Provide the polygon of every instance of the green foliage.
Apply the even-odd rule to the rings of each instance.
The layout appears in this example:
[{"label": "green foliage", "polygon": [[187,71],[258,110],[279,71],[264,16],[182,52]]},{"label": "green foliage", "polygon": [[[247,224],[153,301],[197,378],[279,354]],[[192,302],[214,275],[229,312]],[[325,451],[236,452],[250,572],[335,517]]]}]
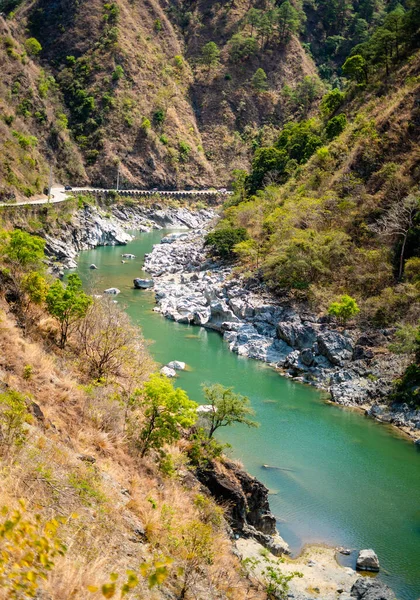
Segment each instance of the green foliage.
[{"label": "green foliage", "polygon": [[45,301],[48,289],[48,285],[46,279],[40,272],[36,271],[31,271],[22,277],[21,284],[22,289],[28,296],[30,301],[38,305],[42,305]]},{"label": "green foliage", "polygon": [[13,132],[12,130],[12,134],[18,141],[19,145],[21,148],[26,149],[34,147],[38,144],[38,139],[34,136],[28,135],[26,136],[20,132],[14,130]]},{"label": "green foliage", "polygon": [[258,52],[258,43],[256,39],[252,36],[248,37],[243,36],[241,33],[238,33],[233,35],[229,43],[229,57],[232,62],[243,61],[247,60],[253,56]]},{"label": "green foliage", "polygon": [[112,79],[113,81],[117,81],[121,79],[124,75],[124,70],[121,65],[116,65],[116,66],[112,74]]},{"label": "green foliage", "polygon": [[26,271],[40,268],[44,257],[44,253],[45,241],[37,236],[32,236],[26,232],[19,229],[15,229],[8,238],[7,242],[2,249],[4,254],[5,261],[12,266]]},{"label": "green foliage", "polygon": [[188,456],[192,465],[200,467],[205,467],[214,460],[219,458],[223,455],[224,449],[230,446],[221,444],[216,439],[208,437],[208,433],[201,427],[193,431],[190,438],[190,446],[188,450]]},{"label": "green foliage", "polygon": [[181,436],[181,428],[189,428],[195,423],[197,416],[196,410],[197,404],[189,399],[185,391],[179,388],[175,389],[172,383],[164,376],[156,374],[150,377],[149,381],[144,384],[143,395],[141,402],[144,412],[144,418],[141,428],[137,435],[137,445],[141,452],[141,456],[145,456],[152,448],[160,450],[164,444],[173,442]]},{"label": "green foliage", "polygon": [[227,388],[219,384],[214,384],[210,386],[203,385],[203,390],[206,402],[213,409],[202,415],[208,420],[209,426],[209,431],[208,435],[210,439],[217,429],[237,423],[246,425],[249,427],[258,427],[258,424],[251,417],[256,414],[251,407],[249,398],[240,394],[234,392],[232,388]]},{"label": "green foliage", "polygon": [[323,96],[320,104],[320,108],[322,115],[329,116],[335,113],[344,101],[345,97],[345,93],[336,88],[335,88]]},{"label": "green foliage", "polygon": [[267,82],[267,76],[265,72],[262,68],[259,68],[255,73],[252,78],[252,84],[255,89],[259,91],[263,91],[267,89],[268,85]]},{"label": "green foliage", "polygon": [[248,235],[246,229],[242,228],[224,228],[213,231],[206,235],[205,241],[205,245],[210,247],[212,253],[224,258],[230,258],[233,256],[235,245],[247,239]]},{"label": "green foliage", "polygon": [[156,19],[154,22],[154,31],[158,33],[161,31],[162,31],[163,27],[161,22],[160,19]]},{"label": "green foliage", "polygon": [[346,115],[342,113],[342,114],[332,117],[328,122],[325,129],[325,133],[328,140],[332,140],[343,132],[347,124],[347,120]]},{"label": "green foliage", "polygon": [[60,326],[60,337],[59,344],[60,348],[64,348],[67,342],[68,337],[77,322],[85,316],[88,309],[92,302],[92,298],[82,291],[82,282],[80,278],[77,274],[70,274],[65,287],[60,280],[56,280],[50,287],[46,296],[46,303],[48,311],[58,322]]},{"label": "green foliage", "polygon": [[400,354],[415,354],[420,348],[420,328],[409,324],[400,324],[395,334],[395,340],[389,347],[390,351]]},{"label": "green foliage", "polygon": [[285,181],[287,177],[286,172],[286,167],[289,160],[289,156],[286,150],[272,147],[263,147],[256,150],[252,163],[252,167],[250,175],[247,181],[247,186],[250,193],[254,193],[264,185],[265,178],[268,174],[272,175],[277,183],[281,183]]},{"label": "green foliage", "polygon": [[210,41],[203,46],[201,50],[201,62],[209,68],[209,71],[213,67],[217,66],[219,63],[220,55],[220,51],[218,47],[215,42]]},{"label": "green foliage", "polygon": [[142,117],[141,126],[142,130],[146,132],[151,129],[151,124],[150,120],[146,117]]},{"label": "green foliage", "polygon": [[25,47],[29,55],[35,56],[39,55],[42,50],[42,47],[40,43],[36,38],[32,37],[25,40]]},{"label": "green foliage", "polygon": [[335,316],[343,325],[350,319],[360,312],[360,310],[357,304],[356,300],[348,295],[343,295],[340,300],[332,303],[331,304],[328,309],[328,314]]},{"label": "green foliage", "polygon": [[179,148],[180,156],[181,160],[186,161],[190,155],[191,149],[190,145],[186,142],[182,140],[179,143]]},{"label": "green foliage", "polygon": [[368,64],[363,56],[356,54],[347,59],[343,65],[342,72],[344,76],[357,82],[358,83],[368,83]]},{"label": "green foliage", "polygon": [[54,558],[65,555],[66,547],[58,537],[59,520],[53,519],[43,523],[40,516],[29,517],[25,516],[25,504],[21,499],[20,504],[20,510],[11,511],[7,508],[3,508],[1,512],[3,517],[0,527],[0,542],[1,546],[0,569],[0,586],[10,600],[21,600],[25,598],[37,598],[40,585],[48,576],[54,566]]},{"label": "green foliage", "polygon": [[29,416],[24,396],[15,391],[11,390],[0,394],[0,450],[3,457],[8,456],[13,449],[22,445],[26,439],[27,433],[24,425],[29,421]]},{"label": "green foliage", "polygon": [[406,370],[401,379],[395,380],[393,391],[389,397],[389,402],[406,403],[419,409],[420,405],[420,360],[417,364],[413,363]]},{"label": "green foliage", "polygon": [[156,110],[153,116],[153,120],[157,125],[161,125],[165,121],[166,115],[166,113],[164,109],[160,108],[161,109]]}]

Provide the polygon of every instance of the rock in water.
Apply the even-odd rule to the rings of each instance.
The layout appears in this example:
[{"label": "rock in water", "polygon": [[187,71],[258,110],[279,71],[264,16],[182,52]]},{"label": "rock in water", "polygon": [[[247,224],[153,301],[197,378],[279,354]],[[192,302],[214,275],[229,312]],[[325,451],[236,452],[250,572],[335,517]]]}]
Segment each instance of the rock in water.
[{"label": "rock in water", "polygon": [[136,255],[128,253],[125,253],[121,255],[123,256],[121,257],[129,259],[134,259]]},{"label": "rock in water", "polygon": [[379,561],[377,556],[373,549],[365,549],[360,551],[357,559],[356,566],[357,570],[362,570],[376,572],[380,571]]},{"label": "rock in water", "polygon": [[161,374],[169,378],[173,378],[177,376],[176,372],[174,369],[167,367],[169,366],[164,366],[160,371]]},{"label": "rock in water", "polygon": [[168,363],[167,366],[169,368],[177,370],[184,370],[186,366],[186,364],[185,362],[177,361],[176,360]]},{"label": "rock in water", "polygon": [[366,577],[360,577],[353,585],[349,596],[358,600],[396,600],[395,594],[393,592],[389,587],[377,579],[374,579]]},{"label": "rock in water", "polygon": [[116,295],[120,294],[120,290],[117,288],[109,288],[103,291],[105,292],[103,293],[111,295]]},{"label": "rock in water", "polygon": [[137,289],[147,289],[153,287],[154,283],[153,279],[147,279],[135,278],[133,281],[134,287]]},{"label": "rock in water", "polygon": [[91,264],[89,267],[89,269],[95,270],[99,268],[94,264]]}]

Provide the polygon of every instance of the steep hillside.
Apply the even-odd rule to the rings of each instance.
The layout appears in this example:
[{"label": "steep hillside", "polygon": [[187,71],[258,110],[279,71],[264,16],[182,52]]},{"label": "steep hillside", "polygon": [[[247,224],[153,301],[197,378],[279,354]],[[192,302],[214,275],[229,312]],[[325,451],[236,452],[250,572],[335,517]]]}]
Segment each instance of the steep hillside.
[{"label": "steep hillside", "polygon": [[[120,163],[123,185],[177,187],[189,186],[198,187],[227,184],[234,168],[248,168],[252,148],[285,121],[290,96],[285,91],[285,84],[295,87],[307,77],[315,87],[305,109],[320,95],[321,87],[315,76],[315,67],[296,36],[296,27],[268,39],[257,37],[248,21],[248,2],[222,6],[199,2],[196,6],[120,1],[109,3],[98,0],[90,2],[50,2],[39,0],[9,3],[3,0],[5,8],[18,4],[2,24],[3,60],[10,76],[3,82],[2,99],[7,110],[20,116],[22,129],[46,142],[37,144],[41,155],[56,164],[55,179],[114,186]],[[209,65],[203,57],[203,47],[210,39],[219,46],[217,60]],[[9,190],[31,187],[31,177],[24,171],[18,183],[9,176]],[[41,70],[48,83],[40,99],[38,89]],[[262,82],[252,79],[259,68],[264,73]],[[20,77],[26,84],[16,91],[16,81]],[[38,188],[47,182],[44,174]],[[2,126],[12,127],[7,120]]]}]

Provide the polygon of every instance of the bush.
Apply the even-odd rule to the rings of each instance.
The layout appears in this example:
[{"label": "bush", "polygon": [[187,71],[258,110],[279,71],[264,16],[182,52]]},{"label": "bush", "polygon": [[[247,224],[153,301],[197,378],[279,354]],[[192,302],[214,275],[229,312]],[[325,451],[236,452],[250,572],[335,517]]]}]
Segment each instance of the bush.
[{"label": "bush", "polygon": [[235,245],[246,240],[249,237],[245,228],[226,228],[217,230],[206,235],[205,242],[205,246],[209,246],[212,253],[223,258],[233,258]]},{"label": "bush", "polygon": [[343,132],[347,124],[346,114],[341,114],[336,116],[329,120],[326,126],[325,131],[328,140],[332,140]]},{"label": "bush", "polygon": [[112,79],[113,81],[117,81],[121,79],[124,75],[124,71],[121,65],[117,65],[114,70],[112,74]]},{"label": "bush", "polygon": [[29,38],[25,41],[25,47],[29,55],[35,56],[39,55],[42,50],[42,47],[40,43],[36,38],[33,37]]},{"label": "bush", "polygon": [[8,456],[12,449],[20,446],[24,443],[26,436],[25,424],[29,421],[29,415],[24,396],[14,391],[8,391],[0,395],[0,449],[3,456]]},{"label": "bush", "polygon": [[345,97],[345,93],[336,88],[332,90],[325,95],[323,97],[320,104],[321,113],[326,116],[333,114],[341,105],[344,101]]},{"label": "bush", "polygon": [[338,302],[333,302],[328,309],[328,314],[337,317],[340,322],[344,325],[349,319],[353,317],[360,312],[360,310],[357,304],[356,300],[348,295],[343,295]]}]

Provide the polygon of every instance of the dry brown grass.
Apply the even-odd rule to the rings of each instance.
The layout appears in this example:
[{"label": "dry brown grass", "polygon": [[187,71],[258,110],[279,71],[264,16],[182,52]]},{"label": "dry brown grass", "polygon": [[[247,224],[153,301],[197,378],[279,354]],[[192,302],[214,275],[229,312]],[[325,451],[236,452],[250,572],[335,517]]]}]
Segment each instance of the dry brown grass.
[{"label": "dry brown grass", "polygon": [[[168,477],[161,473],[153,457],[142,460],[130,453],[123,427],[122,406],[112,398],[115,388],[82,386],[83,374],[79,373],[70,353],[56,353],[42,347],[40,343],[24,337],[3,303],[0,322],[0,381],[30,398],[40,406],[45,416],[45,422],[38,422],[34,417],[29,425],[26,443],[9,456],[0,473],[0,506],[16,507],[18,498],[26,499],[28,516],[39,512],[46,520],[58,515],[65,519],[59,534],[68,548],[66,555],[58,560],[43,588],[51,600],[87,600],[87,585],[101,585],[108,581],[110,572],[118,572],[122,580],[127,569],[137,569],[141,563],[158,556],[170,556],[175,560],[165,587],[175,591],[180,589],[178,566],[192,567],[192,577],[193,597],[199,600],[221,599],[242,600],[262,597],[249,582],[241,577],[238,560],[233,554],[220,511],[209,497],[202,508],[196,501],[200,486],[182,483],[187,472],[183,441],[165,449],[176,467],[176,476]],[[208,549],[213,557],[211,562],[191,562],[179,541],[194,523],[212,523]],[[162,599],[159,589],[150,591],[144,582],[132,597]],[[139,525],[145,530],[145,539],[138,538],[134,531]],[[29,378],[23,378],[27,364],[33,366]],[[43,324],[36,334],[42,339]]]}]

